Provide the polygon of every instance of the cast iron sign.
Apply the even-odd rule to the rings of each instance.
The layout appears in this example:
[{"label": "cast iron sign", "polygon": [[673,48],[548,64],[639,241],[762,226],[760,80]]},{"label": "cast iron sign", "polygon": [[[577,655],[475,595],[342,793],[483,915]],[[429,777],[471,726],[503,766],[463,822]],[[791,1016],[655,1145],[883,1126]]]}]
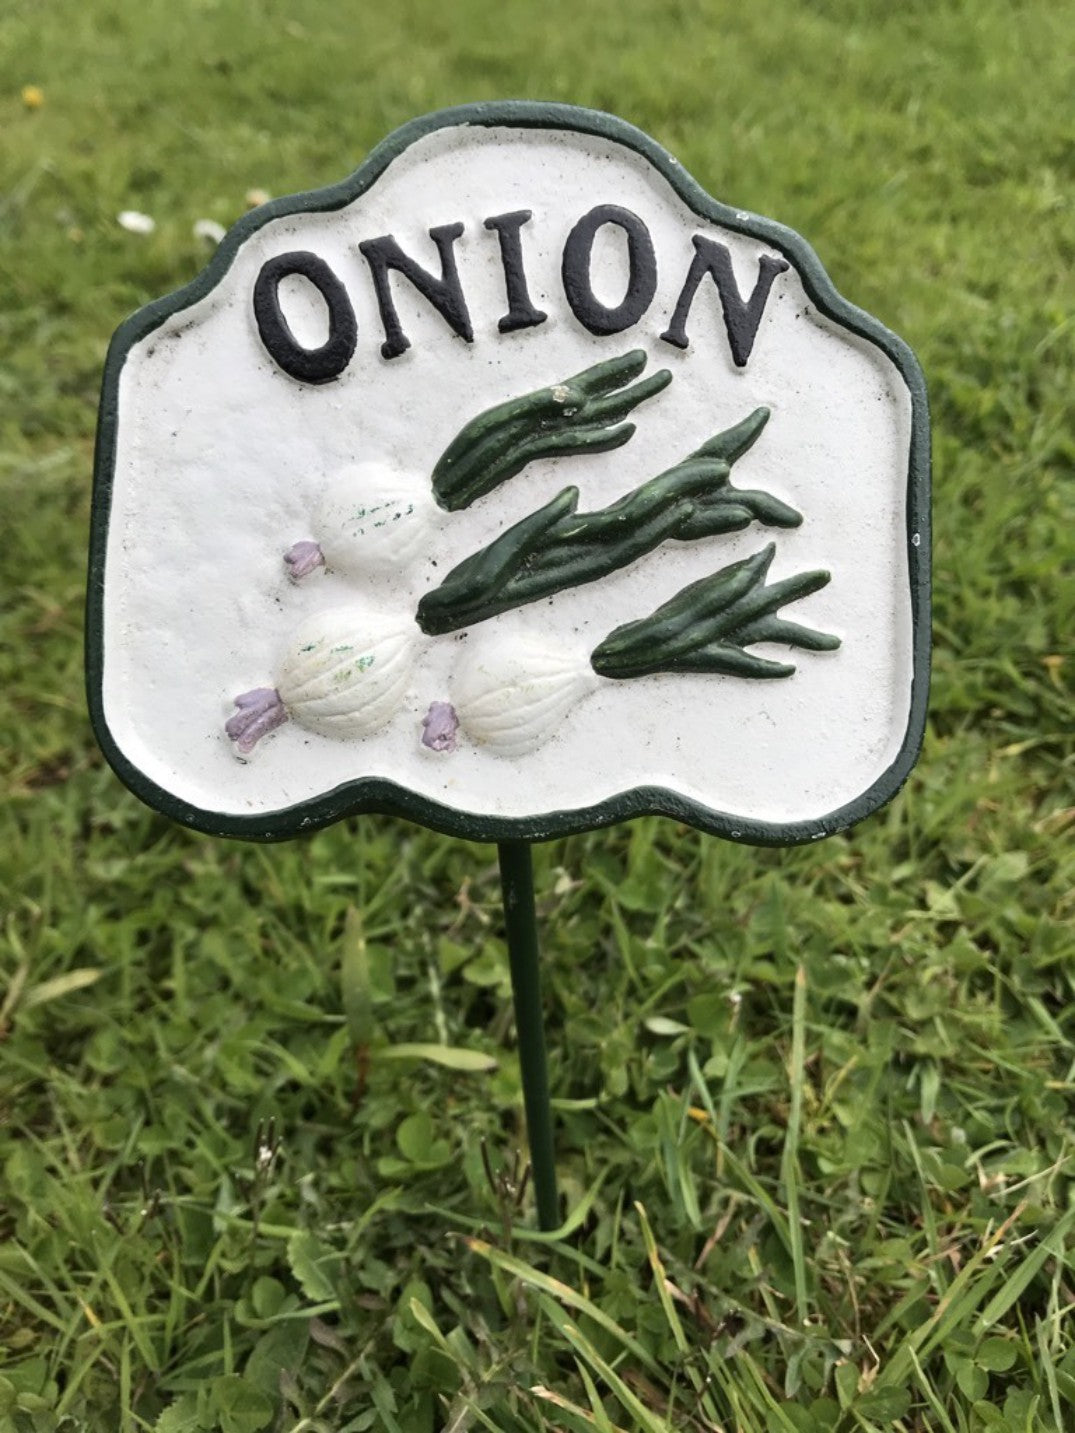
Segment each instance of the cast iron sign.
[{"label": "cast iron sign", "polygon": [[221,834],[277,839],[364,810],[396,812],[446,832],[496,841],[554,836],[645,812],[664,812],[725,837],[766,844],[814,839],[844,827],[891,797],[915,761],[924,722],[928,644],[928,434],[923,380],[907,346],[837,294],[808,245],[789,229],[714,201],[651,139],[615,118],[568,107],[520,103],[454,109],[413,122],[385,141],[344,184],[268,204],[235,227],[195,283],[133,316],[116,334],[108,361],[99,434],[90,592],[90,696],[96,731],[116,771],[143,799],[186,824]]}]

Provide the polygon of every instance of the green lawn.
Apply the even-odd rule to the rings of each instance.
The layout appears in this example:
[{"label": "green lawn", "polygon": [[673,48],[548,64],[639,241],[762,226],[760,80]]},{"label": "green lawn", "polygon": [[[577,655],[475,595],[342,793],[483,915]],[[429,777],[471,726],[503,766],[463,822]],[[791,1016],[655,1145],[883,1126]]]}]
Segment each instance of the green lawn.
[{"label": "green lawn", "polygon": [[[0,819],[0,1433],[302,1430],[710,1433],[1060,1433],[1075,1427],[1075,863],[1072,740],[1075,325],[1075,113],[1071,91],[1073,8],[1061,0],[779,0],[751,6],[707,0],[289,3],[278,0],[6,0],[0,11],[0,491],[4,513],[0,725],[6,795]],[[509,1187],[523,1130],[494,851],[368,817],[277,848],[215,842],[166,823],[125,792],[95,752],[81,695],[81,611],[96,395],[107,338],[127,312],[193,277],[209,256],[195,220],[234,221],[253,189],[282,194],[342,179],[376,141],[414,114],[483,97],[549,98],[615,111],[653,134],[719,199],[784,221],[812,241],[839,289],[910,341],[927,372],[935,418],[936,656],[930,735],[905,792],[850,835],[791,851],[750,851],[653,819],[536,850],[561,1180],[571,1217],[556,1238],[537,1237]],[[470,1052],[468,1070],[396,1056],[411,1041]],[[150,237],[116,224],[124,208],[154,216]]]}]

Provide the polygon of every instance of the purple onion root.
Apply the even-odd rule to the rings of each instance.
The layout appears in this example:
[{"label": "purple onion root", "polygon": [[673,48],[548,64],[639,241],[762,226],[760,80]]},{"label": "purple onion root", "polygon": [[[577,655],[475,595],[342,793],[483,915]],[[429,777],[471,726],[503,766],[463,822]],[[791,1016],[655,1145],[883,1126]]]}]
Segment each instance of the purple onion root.
[{"label": "purple onion root", "polygon": [[435,752],[453,752],[456,748],[459,723],[454,706],[450,703],[442,701],[434,701],[422,722],[423,732],[421,738],[422,745]]},{"label": "purple onion root", "polygon": [[294,581],[301,580],[317,567],[324,565],[324,556],[319,544],[310,540],[303,540],[293,544],[284,554],[283,560],[288,570],[289,577]]},{"label": "purple onion root", "polygon": [[273,688],[262,687],[245,692],[234,699],[237,711],[225,724],[226,735],[234,742],[240,755],[249,755],[259,740],[286,722],[288,717],[278,691]]}]

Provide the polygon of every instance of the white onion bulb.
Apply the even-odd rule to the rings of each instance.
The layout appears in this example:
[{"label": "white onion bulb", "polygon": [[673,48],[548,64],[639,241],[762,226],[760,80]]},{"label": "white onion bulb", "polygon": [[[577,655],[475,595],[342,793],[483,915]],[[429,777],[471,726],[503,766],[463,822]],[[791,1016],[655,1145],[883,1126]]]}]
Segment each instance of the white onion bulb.
[{"label": "white onion bulb", "polygon": [[441,512],[433,499],[429,479],[397,471],[384,464],[367,462],[343,469],[330,480],[316,509],[314,530],[327,566],[355,578],[396,573],[408,567],[427,552]]},{"label": "white onion bulb", "polygon": [[385,725],[399,709],[405,695],[421,635],[412,619],[353,607],[340,607],[313,614],[292,635],[278,670],[276,689],[289,717],[311,730],[327,736],[345,738],[369,736]]},{"label": "white onion bulb", "polygon": [[535,751],[552,736],[568,712],[597,687],[599,680],[586,659],[534,637],[500,632],[473,636],[451,682],[452,701],[461,726],[471,739],[501,757],[519,757]]}]

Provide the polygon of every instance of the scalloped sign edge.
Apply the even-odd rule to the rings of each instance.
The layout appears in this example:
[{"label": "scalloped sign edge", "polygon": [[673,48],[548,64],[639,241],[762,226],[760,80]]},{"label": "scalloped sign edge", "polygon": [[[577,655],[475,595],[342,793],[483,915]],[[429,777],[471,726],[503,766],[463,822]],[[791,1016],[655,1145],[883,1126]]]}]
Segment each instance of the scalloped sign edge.
[{"label": "scalloped sign edge", "polygon": [[[540,102],[512,101],[453,107],[412,120],[382,141],[352,175],[337,184],[271,201],[236,222],[204,270],[188,285],[143,307],[119,326],[110,344],[104,371],[95,454],[86,615],[86,674],[89,711],[95,735],[114,773],[147,805],[188,827],[213,835],[265,841],[285,840],[361,813],[399,815],[444,834],[485,842],[552,839],[644,815],[662,815],[744,845],[781,846],[810,842],[844,830],[887,803],[904,784],[917,759],[925,730],[930,664],[930,449],[928,404],[923,374],[910,347],[871,315],[842,298],[810,245],[796,232],[772,220],[735,209],[714,199],[653,138],[616,116],[572,106]],[[818,819],[776,824],[713,810],[663,787],[636,785],[590,807],[517,818],[485,816],[454,810],[382,777],[351,780],[315,798],[278,811],[248,816],[218,813],[192,805],[154,783],[122,752],[109,727],[104,710],[104,573],[118,432],[120,375],[131,349],[171,317],[203,299],[219,285],[246,241],[267,223],[294,214],[337,211],[362,196],[409,146],[439,130],[457,126],[571,131],[621,144],[653,165],[690,209],[704,219],[772,246],[792,260],[815,307],[848,331],[876,346],[890,359],[907,386],[912,408],[906,495],[907,575],[912,627],[912,678],[910,706],[903,742],[892,764],[857,798]]]}]

